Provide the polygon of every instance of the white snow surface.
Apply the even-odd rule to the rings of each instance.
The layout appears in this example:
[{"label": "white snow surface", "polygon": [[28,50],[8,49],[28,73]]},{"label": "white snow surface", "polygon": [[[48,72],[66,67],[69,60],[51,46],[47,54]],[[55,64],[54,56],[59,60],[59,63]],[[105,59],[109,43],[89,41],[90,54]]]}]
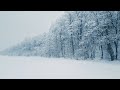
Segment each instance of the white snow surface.
[{"label": "white snow surface", "polygon": [[32,57],[10,56],[0,56],[0,79],[120,79],[120,61],[112,61],[94,60],[78,60],[66,59],[60,58],[62,59],[52,58],[48,58],[36,57]]}]

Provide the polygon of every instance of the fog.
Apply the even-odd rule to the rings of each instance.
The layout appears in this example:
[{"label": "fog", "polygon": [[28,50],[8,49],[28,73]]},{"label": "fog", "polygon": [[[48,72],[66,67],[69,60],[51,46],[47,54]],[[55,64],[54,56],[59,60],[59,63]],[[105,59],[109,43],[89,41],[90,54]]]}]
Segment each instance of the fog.
[{"label": "fog", "polygon": [[45,32],[48,32],[51,24],[54,23],[57,18],[61,16],[64,12],[65,11],[0,11],[0,50],[2,50],[12,46],[20,42],[26,38],[33,37],[37,35],[41,34]]}]

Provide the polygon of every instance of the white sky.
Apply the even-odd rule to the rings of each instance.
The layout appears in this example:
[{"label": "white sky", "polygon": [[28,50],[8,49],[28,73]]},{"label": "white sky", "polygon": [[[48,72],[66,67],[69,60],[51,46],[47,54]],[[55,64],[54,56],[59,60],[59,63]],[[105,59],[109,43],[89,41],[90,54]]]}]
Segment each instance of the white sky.
[{"label": "white sky", "polygon": [[44,32],[48,32],[49,29],[51,25],[51,23],[54,23],[56,19],[60,17],[64,12],[65,11],[0,11],[0,50],[2,50],[18,43],[19,42],[21,42],[24,38],[38,35]]}]

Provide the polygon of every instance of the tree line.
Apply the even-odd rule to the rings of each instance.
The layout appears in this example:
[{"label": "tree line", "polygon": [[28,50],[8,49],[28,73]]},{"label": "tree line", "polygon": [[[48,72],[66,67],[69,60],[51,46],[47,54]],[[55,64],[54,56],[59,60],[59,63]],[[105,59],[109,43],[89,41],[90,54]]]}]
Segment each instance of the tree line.
[{"label": "tree line", "polygon": [[104,59],[108,59],[112,61],[114,60],[118,60],[120,55],[119,54],[120,46],[119,48],[120,34],[120,11],[66,11],[61,17],[57,19],[55,23],[51,25],[49,32],[47,33],[42,34],[30,39],[28,39],[17,45],[5,50],[4,53],[4,54],[11,55],[16,55],[23,56],[21,55],[30,56],[35,56],[50,57],[54,57],[61,58],[59,57],[78,59],[93,59],[97,58]]}]

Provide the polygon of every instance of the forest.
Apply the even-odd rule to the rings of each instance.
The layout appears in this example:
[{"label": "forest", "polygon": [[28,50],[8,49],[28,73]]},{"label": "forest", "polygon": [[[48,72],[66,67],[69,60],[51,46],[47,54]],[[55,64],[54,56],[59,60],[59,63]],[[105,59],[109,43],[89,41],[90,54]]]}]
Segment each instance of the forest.
[{"label": "forest", "polygon": [[85,60],[90,59],[92,60],[97,59],[114,61],[115,60],[119,60],[120,58],[120,11],[66,11],[61,17],[57,19],[55,23],[52,24],[50,28],[48,33],[45,33],[32,38],[26,39],[22,42],[1,52],[1,54],[5,55],[16,56],[34,56],[60,58],[69,58],[77,60],[83,59]]}]

